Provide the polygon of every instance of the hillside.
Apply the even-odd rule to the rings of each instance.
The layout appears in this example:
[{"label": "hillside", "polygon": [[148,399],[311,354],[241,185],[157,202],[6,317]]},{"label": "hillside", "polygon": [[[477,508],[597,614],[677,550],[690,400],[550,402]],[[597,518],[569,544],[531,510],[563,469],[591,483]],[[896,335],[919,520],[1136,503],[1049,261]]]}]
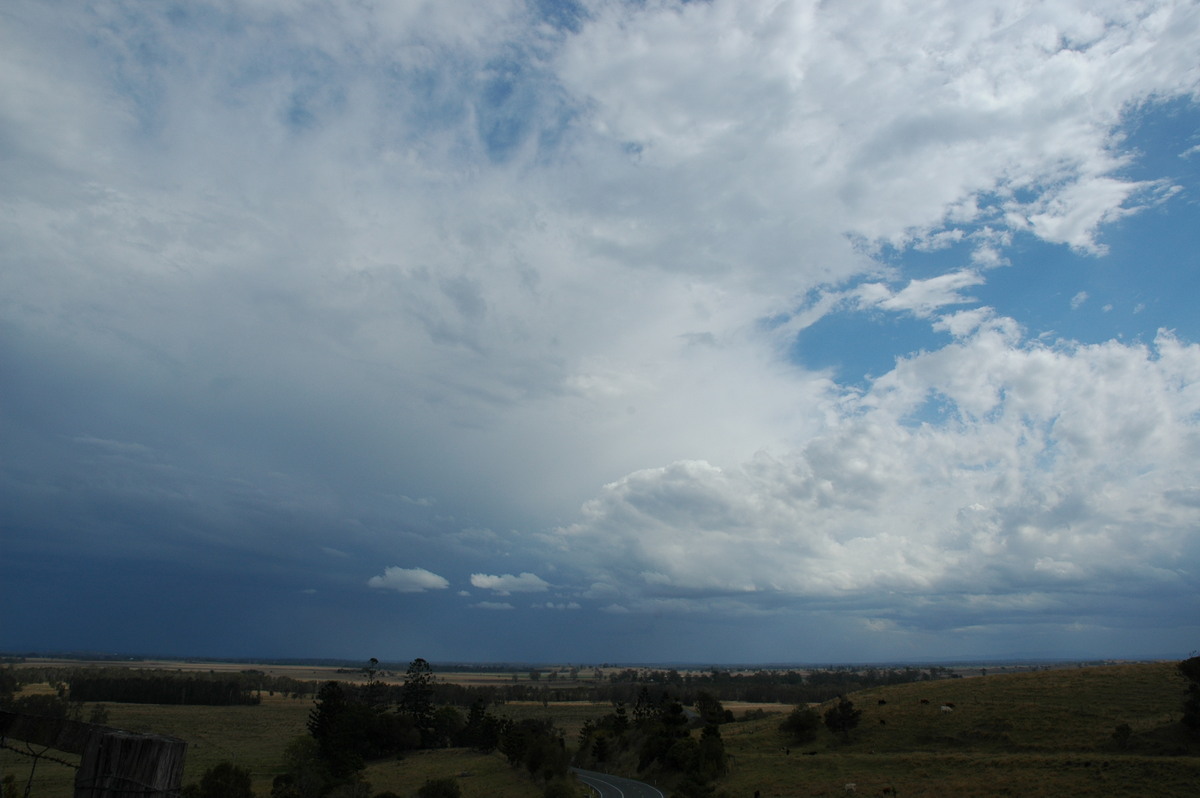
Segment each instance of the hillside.
[{"label": "hillside", "polygon": [[[797,744],[778,730],[783,714],[720,726],[731,769],[717,784],[717,796],[773,798],[846,795],[845,784],[856,784],[856,795],[931,796],[1193,796],[1200,781],[1200,740],[1186,738],[1179,722],[1186,683],[1172,662],[1078,668],[929,681],[865,690],[848,696],[863,715],[847,744],[822,727],[815,742]],[[312,701],[275,695],[256,706],[215,707],[108,704],[111,725],[129,730],[170,734],[190,741],[185,782],[196,781],[206,768],[227,759],[251,770],[259,798],[268,795],[287,743],[303,732]],[[375,789],[410,797],[429,778],[457,776],[466,798],[535,798],[541,791],[521,773],[509,768],[500,754],[480,755],[461,749],[442,749],[372,763],[365,774]],[[526,702],[496,708],[510,717],[552,717],[572,745],[584,721],[612,711],[608,704]],[[36,768],[32,796],[70,796],[71,769],[49,760]],[[12,775],[22,789],[30,773],[30,756],[0,749],[0,775]],[[1130,735],[1123,748],[1112,735],[1120,724],[1129,724]],[[48,684],[28,688],[30,692],[53,692]],[[946,702],[955,705],[949,713],[939,709]],[[732,706],[738,716],[746,708]]]},{"label": "hillside", "polygon": [[[1200,741],[1186,738],[1178,721],[1186,683],[1171,662],[1069,669],[911,684],[864,691],[849,696],[863,716],[846,744],[823,728],[816,742],[799,745],[778,731],[779,718],[726,726],[721,731],[734,764],[720,787],[731,795],[802,796],[845,794],[845,784],[854,783],[858,795],[938,796],[1195,795],[1200,779]],[[1112,735],[1119,724],[1129,724],[1132,733],[1123,749]],[[940,710],[947,703],[955,705],[952,711]]]}]

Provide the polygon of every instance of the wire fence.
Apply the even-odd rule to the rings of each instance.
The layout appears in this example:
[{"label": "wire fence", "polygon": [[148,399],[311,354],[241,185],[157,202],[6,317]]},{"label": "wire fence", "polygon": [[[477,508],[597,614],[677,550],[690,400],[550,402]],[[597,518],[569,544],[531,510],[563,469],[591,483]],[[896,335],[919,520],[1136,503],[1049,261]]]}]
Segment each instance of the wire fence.
[{"label": "wire fence", "polygon": [[[0,734],[0,750],[9,751],[31,760],[22,798],[31,798],[39,763],[46,761],[75,770],[73,795],[100,798],[117,798],[121,796],[153,796],[157,798],[180,798],[179,779],[174,777],[172,787],[164,787],[159,775],[149,776],[156,766],[147,771],[122,764],[119,753],[116,760],[109,758],[102,767],[89,743],[89,753],[84,755],[81,762],[73,762],[51,753],[53,746],[41,744],[45,739],[35,734],[33,738],[39,741],[37,745],[29,740],[8,738],[9,729],[5,734]],[[150,761],[164,763],[176,758],[180,775],[182,770],[182,753],[173,754],[162,745],[163,737],[150,741]],[[123,750],[127,755],[131,749],[120,746],[139,736],[107,730],[102,739],[117,747],[108,751]],[[16,779],[14,774],[5,778],[1,788],[4,798],[15,795]],[[143,773],[160,782],[157,786],[134,777]],[[135,740],[134,745],[142,755],[146,753],[146,740]],[[11,713],[6,720],[10,725],[13,720]],[[75,753],[76,749],[68,747],[68,753]],[[182,745],[183,741],[171,741]]]},{"label": "wire fence", "polygon": [[30,798],[38,764],[43,760],[78,770],[79,765],[47,753],[50,749],[46,747],[39,751],[35,751],[31,743],[24,741],[24,749],[10,744],[6,738],[0,737],[0,749],[8,750],[32,759],[30,770],[23,794],[24,798]]}]

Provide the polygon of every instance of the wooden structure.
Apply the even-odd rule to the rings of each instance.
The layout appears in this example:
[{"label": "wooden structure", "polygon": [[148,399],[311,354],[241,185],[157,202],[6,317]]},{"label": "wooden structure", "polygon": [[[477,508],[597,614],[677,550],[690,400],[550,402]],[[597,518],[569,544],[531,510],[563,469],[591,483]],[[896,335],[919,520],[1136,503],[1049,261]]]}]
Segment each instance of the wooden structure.
[{"label": "wooden structure", "polygon": [[82,759],[75,778],[74,798],[176,798],[180,793],[187,743],[179,739],[160,735],[136,734],[94,724],[0,711],[0,739],[13,739],[80,755]]}]

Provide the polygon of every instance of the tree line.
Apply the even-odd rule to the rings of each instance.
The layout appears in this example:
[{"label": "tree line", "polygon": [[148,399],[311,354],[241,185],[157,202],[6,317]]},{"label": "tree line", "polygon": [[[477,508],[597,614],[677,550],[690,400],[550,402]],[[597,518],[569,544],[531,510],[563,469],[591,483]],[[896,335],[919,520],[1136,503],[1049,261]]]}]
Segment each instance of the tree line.
[{"label": "tree line", "polygon": [[[668,689],[653,694],[647,685],[643,685],[633,703],[631,713],[624,702],[617,702],[612,712],[594,721],[586,721],[580,733],[575,761],[586,769],[606,770],[615,766],[618,770],[633,769],[645,778],[651,775],[675,784],[673,794],[682,798],[705,798],[712,795],[714,782],[727,770],[727,758],[720,729],[721,725],[733,721],[732,713],[724,709],[719,699],[706,692],[697,694],[693,710],[688,710]],[[695,727],[701,730],[698,739],[690,733]]]},{"label": "tree line", "polygon": [[[468,685],[436,680],[430,687],[433,703],[467,708],[479,700],[486,705],[499,705],[512,701],[634,703],[643,685],[655,689],[669,688],[685,707],[693,705],[701,692],[723,701],[791,704],[817,703],[863,689],[911,682],[950,678],[950,670],[936,666],[924,668],[864,668],[836,667],[807,670],[758,670],[746,673],[716,668],[701,672],[681,672],[675,669],[628,668],[604,674],[597,670],[581,681],[578,668],[569,669],[570,677],[544,680],[537,670],[508,671],[495,667],[489,671],[510,673],[516,681],[486,685]],[[28,666],[9,670],[19,684],[38,683],[70,686],[70,699],[85,701],[139,701],[138,695],[161,694],[176,697],[152,703],[177,703],[180,697],[206,697],[191,703],[209,703],[211,693],[224,694],[233,703],[254,703],[246,697],[279,694],[297,698],[315,698],[323,683],[270,674],[255,669],[207,674],[159,669],[133,669],[118,666],[102,667]],[[382,681],[395,673],[379,666],[375,671],[382,700],[395,704],[400,700],[404,685]],[[238,694],[198,685],[200,680],[237,685]],[[183,690],[184,685],[167,683],[171,679],[195,683],[197,690]],[[466,666],[438,666],[437,671],[458,672]],[[358,674],[362,669],[342,669]]]},{"label": "tree line", "polygon": [[[369,795],[369,787],[361,777],[367,761],[403,756],[407,751],[446,747],[467,747],[485,752],[500,751],[512,767],[525,769],[533,779],[543,785],[546,798],[573,798],[577,793],[568,776],[569,760],[563,735],[550,720],[537,719],[513,720],[492,714],[482,700],[476,700],[465,715],[458,707],[437,703],[437,680],[428,662],[420,658],[411,661],[401,686],[381,682],[374,658],[364,670],[365,684],[329,680],[320,686],[307,722],[308,736],[292,741],[285,753],[284,772],[275,779],[271,798],[307,798]],[[449,783],[428,785],[428,797],[456,795],[456,785]]]},{"label": "tree line", "polygon": [[203,676],[169,676],[131,675],[115,676],[90,675],[74,677],[70,683],[70,700],[74,702],[107,702],[180,705],[227,706],[240,705],[257,705],[261,699],[245,681],[235,678],[207,678]]}]

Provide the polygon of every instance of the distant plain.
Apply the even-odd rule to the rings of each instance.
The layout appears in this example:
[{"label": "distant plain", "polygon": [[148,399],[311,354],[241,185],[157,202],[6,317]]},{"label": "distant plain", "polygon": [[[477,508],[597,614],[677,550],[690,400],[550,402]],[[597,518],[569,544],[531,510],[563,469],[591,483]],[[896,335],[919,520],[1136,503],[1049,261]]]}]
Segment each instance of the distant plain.
[{"label": "distant plain", "polygon": [[[739,719],[749,710],[767,709],[768,715],[720,726],[730,760],[729,773],[717,783],[717,795],[775,797],[844,795],[846,784],[854,784],[857,795],[940,796],[1192,796],[1200,779],[1200,740],[1187,736],[1178,720],[1186,683],[1171,661],[1051,669],[914,683],[869,689],[849,696],[864,715],[847,743],[822,729],[815,743],[794,743],[777,728],[788,705],[723,703]],[[131,731],[171,735],[189,741],[184,783],[195,782],[206,769],[226,760],[252,771],[256,795],[265,798],[282,760],[283,748],[303,733],[312,699],[263,694],[258,706],[221,707],[108,704],[109,725]],[[387,790],[410,797],[428,778],[457,777],[465,798],[535,798],[542,791],[521,772],[510,769],[501,755],[446,749],[411,753],[402,759],[371,763],[364,774],[374,793]],[[128,667],[220,672],[252,669],[302,680],[362,680],[361,670],[323,666],[167,661],[127,662]],[[508,703],[492,708],[499,716],[553,718],[570,746],[583,723],[612,711],[607,703],[530,701]],[[74,770],[54,762],[39,762],[29,794],[38,798],[69,798]],[[31,757],[8,750],[0,751],[0,775],[13,774],[22,791],[30,774]],[[478,684],[512,681],[513,673],[439,673],[439,680]],[[1113,735],[1119,724],[1130,724],[1131,736],[1123,747]],[[38,661],[37,665],[85,666],[77,660]],[[29,685],[25,692],[50,691],[50,685]],[[403,673],[388,672],[387,681],[402,681]],[[950,712],[939,710],[947,702],[955,706]],[[516,676],[528,684],[528,673]]]}]

